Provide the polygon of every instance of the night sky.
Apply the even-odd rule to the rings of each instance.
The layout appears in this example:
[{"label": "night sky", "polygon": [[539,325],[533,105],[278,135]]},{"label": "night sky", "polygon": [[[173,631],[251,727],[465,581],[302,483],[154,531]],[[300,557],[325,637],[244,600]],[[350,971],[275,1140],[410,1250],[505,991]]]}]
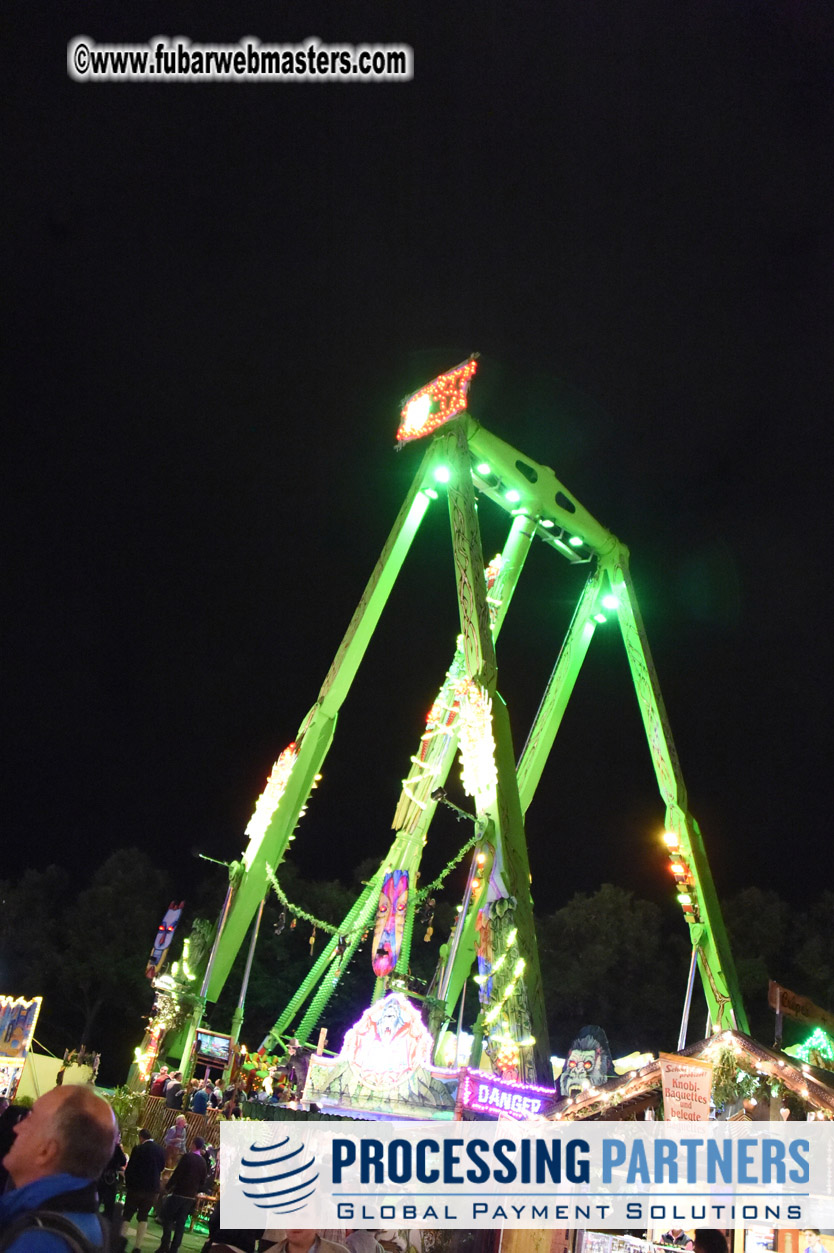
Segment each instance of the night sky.
[{"label": "night sky", "polygon": [[[139,845],[170,868],[177,894],[188,897],[201,870],[191,851],[233,859],[268,770],[308,713],[423,453],[393,450],[400,398],[477,349],[483,355],[470,406],[483,425],[554,472],[632,551],[632,570],[689,791],[722,896],[754,883],[801,905],[829,883],[830,530],[834,21],[829,3],[728,0],[543,3],[169,4],[6,5],[4,43],[6,370],[5,768],[3,877],[54,861],[84,874],[120,845]],[[395,801],[458,632],[444,500],[432,507],[353,690],[292,855],[306,875],[337,877],[387,848]],[[599,630],[527,823],[536,907],[550,910],[608,880],[661,901],[672,893],[658,838],[664,816],[615,624]],[[66,76],[66,41],[82,33],[104,43],[185,34],[195,41],[403,41],[415,49],[412,83],[78,84]],[[585,575],[537,546],[499,643],[499,676],[519,753]],[[439,815],[424,866],[437,871],[470,832]],[[487,557],[501,544],[505,526],[487,501],[481,511]]]}]

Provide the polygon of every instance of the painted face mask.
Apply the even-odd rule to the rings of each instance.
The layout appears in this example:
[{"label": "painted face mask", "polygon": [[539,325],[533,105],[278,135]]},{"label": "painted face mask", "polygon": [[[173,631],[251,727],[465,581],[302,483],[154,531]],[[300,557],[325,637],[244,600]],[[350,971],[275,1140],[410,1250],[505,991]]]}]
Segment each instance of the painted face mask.
[{"label": "painted face mask", "polygon": [[565,1096],[576,1096],[586,1087],[599,1085],[615,1073],[607,1037],[603,1029],[597,1026],[584,1027],[572,1044],[562,1073],[559,1078],[560,1092]]},{"label": "painted face mask", "polygon": [[396,870],[386,874],[381,889],[373,940],[373,971],[378,976],[386,976],[393,972],[399,957],[408,902],[408,871]]},{"label": "painted face mask", "polygon": [[171,902],[158,929],[157,935],[147,964],[146,973],[147,978],[152,979],[159,973],[164,963],[178,923],[184,907],[184,902]]}]

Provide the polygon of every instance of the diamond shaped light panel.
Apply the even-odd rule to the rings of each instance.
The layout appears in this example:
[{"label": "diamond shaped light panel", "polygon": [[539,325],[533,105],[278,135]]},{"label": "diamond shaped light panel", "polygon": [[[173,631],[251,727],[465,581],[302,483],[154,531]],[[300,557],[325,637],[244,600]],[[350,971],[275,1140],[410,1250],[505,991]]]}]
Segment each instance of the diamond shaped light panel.
[{"label": "diamond shaped light panel", "polygon": [[401,423],[397,432],[397,441],[399,446],[431,434],[441,426],[466,410],[469,383],[477,367],[477,360],[474,355],[467,361],[440,375],[407,398],[401,410]]}]

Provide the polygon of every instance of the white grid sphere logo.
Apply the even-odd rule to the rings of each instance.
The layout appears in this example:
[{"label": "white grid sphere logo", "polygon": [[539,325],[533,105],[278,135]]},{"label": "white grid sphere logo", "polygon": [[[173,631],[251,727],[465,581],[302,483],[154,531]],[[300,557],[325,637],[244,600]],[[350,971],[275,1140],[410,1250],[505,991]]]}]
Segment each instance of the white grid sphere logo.
[{"label": "white grid sphere logo", "polygon": [[294,1148],[288,1136],[270,1145],[250,1144],[247,1154],[241,1159],[238,1179],[243,1188],[244,1195],[259,1209],[269,1210],[281,1216],[290,1214],[305,1208],[307,1199],[313,1195],[319,1175],[316,1169],[316,1157],[302,1144]]}]

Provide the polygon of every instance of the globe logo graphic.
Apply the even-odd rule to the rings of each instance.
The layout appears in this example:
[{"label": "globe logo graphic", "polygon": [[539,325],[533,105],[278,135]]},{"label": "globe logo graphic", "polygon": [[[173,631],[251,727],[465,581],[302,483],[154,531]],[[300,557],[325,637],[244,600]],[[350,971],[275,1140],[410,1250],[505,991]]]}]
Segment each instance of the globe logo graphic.
[{"label": "globe logo graphic", "polygon": [[281,1215],[287,1215],[305,1208],[306,1201],[313,1193],[319,1176],[315,1166],[315,1155],[305,1151],[303,1144],[293,1148],[289,1136],[275,1143],[267,1145],[250,1145],[248,1155],[241,1159],[238,1181],[244,1186],[243,1193],[258,1208],[266,1209]]}]

